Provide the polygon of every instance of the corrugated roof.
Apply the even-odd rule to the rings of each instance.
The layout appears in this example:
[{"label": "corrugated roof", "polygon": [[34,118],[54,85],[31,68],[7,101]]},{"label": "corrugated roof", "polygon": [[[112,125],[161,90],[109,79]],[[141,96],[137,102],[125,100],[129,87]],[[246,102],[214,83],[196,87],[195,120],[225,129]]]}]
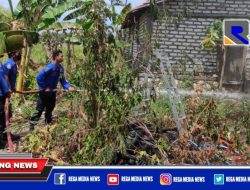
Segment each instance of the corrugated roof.
[{"label": "corrugated roof", "polygon": [[131,13],[139,11],[141,9],[148,7],[150,5],[150,1],[149,0],[145,0],[143,3],[137,6],[130,11],[129,14],[131,14]]},{"label": "corrugated roof", "polygon": [[135,16],[136,18],[136,14],[140,13],[142,11],[150,6],[150,2],[147,0],[146,1],[132,9],[127,15],[124,22],[123,21],[122,28],[126,28],[133,23],[134,19]]},{"label": "corrugated roof", "polygon": [[[135,17],[143,11],[150,7],[150,0],[146,0],[141,4],[139,5],[134,8],[128,13],[124,22],[122,25],[122,28],[126,28],[131,24],[133,23],[134,17]],[[157,0],[157,4],[159,4],[165,1],[166,0]]]}]

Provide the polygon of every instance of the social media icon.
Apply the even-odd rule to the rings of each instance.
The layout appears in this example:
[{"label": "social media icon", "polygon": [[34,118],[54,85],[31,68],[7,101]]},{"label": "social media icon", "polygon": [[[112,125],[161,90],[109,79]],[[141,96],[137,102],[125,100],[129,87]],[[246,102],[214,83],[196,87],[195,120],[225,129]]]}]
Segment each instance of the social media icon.
[{"label": "social media icon", "polygon": [[54,184],[57,185],[66,185],[66,174],[64,173],[55,173],[54,176]]},{"label": "social media icon", "polygon": [[248,20],[241,19],[237,19],[231,20],[226,19],[225,21],[224,19],[224,45],[227,46],[249,46],[250,42],[248,41],[250,41],[248,37],[250,33],[250,25]]},{"label": "social media icon", "polygon": [[119,185],[119,174],[108,174],[107,177],[107,184],[110,185]]},{"label": "social media icon", "polygon": [[214,174],[214,185],[224,185],[224,174]]},{"label": "social media icon", "polygon": [[166,174],[161,174],[160,177],[160,184],[163,185],[171,185],[172,183],[172,175],[168,173],[164,173]]}]

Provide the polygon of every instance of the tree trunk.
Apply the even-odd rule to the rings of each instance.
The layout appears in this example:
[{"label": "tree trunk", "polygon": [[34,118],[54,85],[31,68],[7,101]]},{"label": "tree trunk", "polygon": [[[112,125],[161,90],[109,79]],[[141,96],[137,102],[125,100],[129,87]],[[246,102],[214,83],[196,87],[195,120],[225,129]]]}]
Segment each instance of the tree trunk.
[{"label": "tree trunk", "polygon": [[21,91],[23,90],[23,84],[24,78],[25,68],[26,58],[27,60],[28,47],[26,43],[25,44],[25,45],[22,51],[22,56],[21,63],[19,69],[19,74],[17,79],[17,83],[16,90]]},{"label": "tree trunk", "polygon": [[25,90],[24,89],[25,81],[25,77],[27,74],[29,63],[30,58],[31,54],[31,47],[27,47],[29,46],[25,43],[25,47],[23,48],[22,57],[21,63],[19,69],[19,73],[18,77],[17,82],[16,90],[21,91]]},{"label": "tree trunk", "polygon": [[48,61],[52,60],[52,50],[50,46],[46,44],[45,46],[44,44],[44,48],[48,59],[47,62],[50,62]]},{"label": "tree trunk", "polygon": [[[26,59],[25,63],[24,76],[27,76],[28,71],[29,67],[31,52],[32,48],[30,47],[28,47]],[[23,87],[25,83],[25,79],[23,82]]]},{"label": "tree trunk", "polygon": [[94,99],[94,116],[93,120],[94,118],[93,125],[94,128],[98,127],[99,123],[99,117],[100,105],[97,99],[96,98],[95,96]]},{"label": "tree trunk", "polygon": [[76,55],[75,54],[75,46],[76,45],[72,44],[72,52],[74,60],[75,60]]},{"label": "tree trunk", "polygon": [[227,47],[226,46],[222,46],[223,52],[222,50],[223,54],[223,60],[222,67],[220,75],[219,88],[221,91],[223,84],[223,79],[225,70],[226,62]]},{"label": "tree trunk", "polygon": [[72,54],[71,49],[71,45],[68,41],[67,46],[67,65],[66,72],[67,70],[66,74],[67,72],[67,76],[69,76],[71,72],[71,58]]}]

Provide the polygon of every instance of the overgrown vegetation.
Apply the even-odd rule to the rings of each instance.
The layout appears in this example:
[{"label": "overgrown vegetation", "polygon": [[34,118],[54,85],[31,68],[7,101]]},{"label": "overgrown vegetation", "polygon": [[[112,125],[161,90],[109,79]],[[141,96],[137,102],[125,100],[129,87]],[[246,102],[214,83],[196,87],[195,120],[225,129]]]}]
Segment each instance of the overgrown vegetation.
[{"label": "overgrown vegetation", "polygon": [[206,38],[201,42],[201,48],[203,49],[207,48],[210,49],[215,48],[218,44],[222,42],[223,35],[223,31],[222,26],[223,28],[222,21],[220,20],[215,20],[212,24],[207,30],[206,34]]}]

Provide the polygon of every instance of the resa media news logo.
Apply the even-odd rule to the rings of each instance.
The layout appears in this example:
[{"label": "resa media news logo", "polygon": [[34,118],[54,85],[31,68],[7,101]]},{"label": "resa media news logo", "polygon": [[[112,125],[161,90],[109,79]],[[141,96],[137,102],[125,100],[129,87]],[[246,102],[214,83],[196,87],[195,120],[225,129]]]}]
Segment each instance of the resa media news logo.
[{"label": "resa media news logo", "polygon": [[64,173],[55,173],[54,176],[54,184],[57,185],[66,185],[66,174]]},{"label": "resa media news logo", "polygon": [[249,42],[250,28],[249,20],[241,19],[225,19],[223,23],[224,33],[223,41],[225,46],[249,46],[250,44]]},{"label": "resa media news logo", "polygon": [[161,174],[160,177],[160,184],[163,185],[171,185],[172,183],[172,175],[168,173],[163,173],[165,174]]}]

